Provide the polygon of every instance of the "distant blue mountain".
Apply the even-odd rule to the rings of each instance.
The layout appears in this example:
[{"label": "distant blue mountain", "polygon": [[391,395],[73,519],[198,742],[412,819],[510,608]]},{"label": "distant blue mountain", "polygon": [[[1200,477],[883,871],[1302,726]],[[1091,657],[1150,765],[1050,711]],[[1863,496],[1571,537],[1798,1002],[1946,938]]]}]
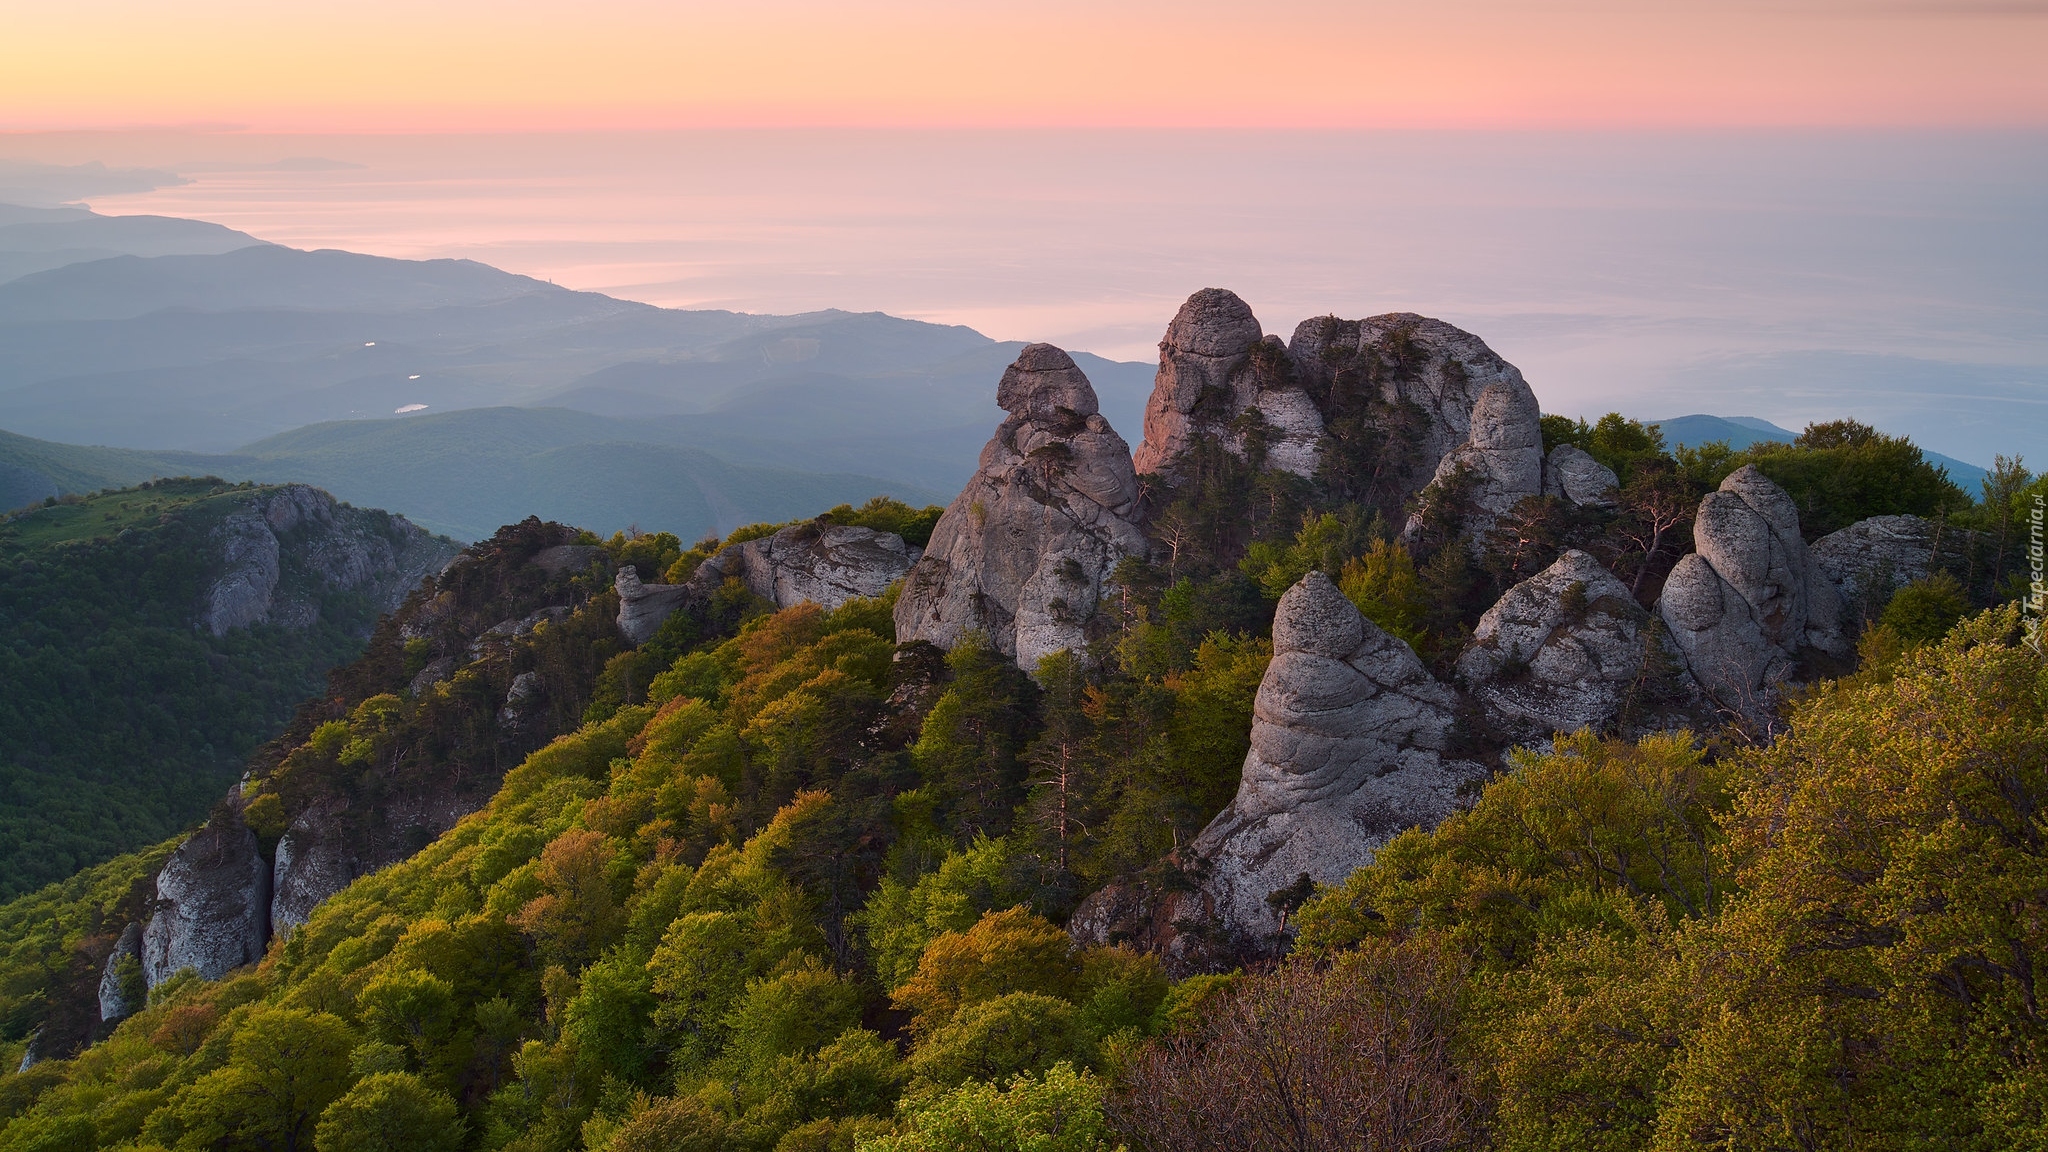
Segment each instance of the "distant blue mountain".
[{"label": "distant blue mountain", "polygon": [[[1652,422],[1662,429],[1669,447],[1693,446],[1714,441],[1723,441],[1739,451],[1761,441],[1792,443],[1799,434],[1754,417],[1739,416],[1729,417],[1696,414]],[[1931,463],[1945,468],[1950,479],[1974,499],[1980,496],[1982,481],[1989,475],[1985,469],[1923,448],[1923,456]]]}]

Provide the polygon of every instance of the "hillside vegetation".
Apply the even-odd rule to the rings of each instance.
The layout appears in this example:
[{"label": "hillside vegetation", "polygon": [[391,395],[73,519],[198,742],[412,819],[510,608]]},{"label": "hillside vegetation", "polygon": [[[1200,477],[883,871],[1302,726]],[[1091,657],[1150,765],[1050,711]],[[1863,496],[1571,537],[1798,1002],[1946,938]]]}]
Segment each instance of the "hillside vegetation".
[{"label": "hillside vegetation", "polygon": [[[226,566],[216,532],[224,517],[278,490],[208,480],[171,480],[56,502],[0,522],[0,731],[0,895],[14,896],[68,876],[79,868],[160,840],[190,825],[226,790],[256,746],[281,730],[298,702],[318,692],[328,669],[356,657],[383,607],[365,591],[332,588],[286,550],[279,594],[307,606],[303,621],[261,623],[216,634],[198,625],[201,605]],[[348,514],[373,532],[390,523],[384,514],[357,510]]]},{"label": "hillside vegetation", "polygon": [[[1159,563],[1125,562],[1087,652],[1048,656],[1029,677],[972,635],[949,651],[895,641],[892,597],[772,610],[736,583],[673,614],[650,643],[627,651],[607,629],[603,573],[628,563],[680,579],[715,546],[620,534],[587,571],[544,582],[522,558],[580,536],[534,521],[499,533],[494,561],[450,570],[473,623],[503,612],[507,592],[566,609],[506,651],[414,691],[409,677],[463,632],[424,633],[416,598],[254,764],[243,798],[260,835],[329,796],[371,797],[454,773],[493,783],[490,801],[428,846],[331,897],[256,964],[213,983],[173,976],[105,1038],[77,1053],[10,1031],[11,1051],[54,1056],[0,1079],[0,1149],[84,1149],[879,1150],[1342,1149],[2013,1148],[2048,1142],[2034,982],[2044,855],[2033,817],[2048,786],[2048,666],[2010,597],[2018,513],[2042,483],[2012,463],[1975,503],[1903,448],[1855,425],[1819,426],[1768,459],[1815,515],[1926,510],[1973,535],[1947,571],[1864,608],[1860,670],[1794,700],[1775,738],[1668,731],[1633,742],[1583,732],[1513,754],[1462,815],[1398,838],[1342,885],[1281,892],[1295,950],[1281,960],[1202,938],[1192,967],[1122,945],[1077,948],[1061,925],[1083,897],[1114,880],[1191,890],[1178,852],[1233,796],[1266,663],[1274,599],[1318,568],[1367,614],[1442,668],[1498,591],[1575,545],[1594,549],[1647,602],[1689,539],[1688,509],[1731,467],[1732,451],[1666,453],[1653,430],[1615,418],[1546,426],[1616,470],[1620,505],[1598,521],[1533,496],[1495,527],[1476,560],[1454,496],[1425,504],[1414,552],[1391,538],[1391,496],[1250,470],[1217,452],[1157,515],[1176,535]],[[36,899],[37,916],[83,925],[122,885],[113,872]],[[547,680],[540,728],[491,724],[491,708],[526,670]],[[1364,478],[1401,445],[1361,436],[1336,447]]]}]

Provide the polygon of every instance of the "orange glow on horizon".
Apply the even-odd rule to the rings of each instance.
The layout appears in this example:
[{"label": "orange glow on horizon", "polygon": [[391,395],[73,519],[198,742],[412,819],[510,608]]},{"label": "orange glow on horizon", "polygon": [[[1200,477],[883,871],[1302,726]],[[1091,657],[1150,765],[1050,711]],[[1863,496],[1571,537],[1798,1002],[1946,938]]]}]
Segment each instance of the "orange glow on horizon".
[{"label": "orange glow on horizon", "polygon": [[830,125],[919,126],[1655,127],[1660,126],[2048,125],[2048,3],[1834,0],[1744,4],[1698,0],[1607,0],[1537,5],[1506,0],[1453,0],[1428,6],[1295,0],[1254,9],[1210,3],[939,3],[917,0],[855,5],[779,0],[744,7],[609,0],[573,8],[541,0],[263,4],[247,0],[200,0],[176,5],[113,0],[91,7],[44,5],[11,14],[0,47],[0,128],[21,130],[212,122],[275,131],[442,131]]}]

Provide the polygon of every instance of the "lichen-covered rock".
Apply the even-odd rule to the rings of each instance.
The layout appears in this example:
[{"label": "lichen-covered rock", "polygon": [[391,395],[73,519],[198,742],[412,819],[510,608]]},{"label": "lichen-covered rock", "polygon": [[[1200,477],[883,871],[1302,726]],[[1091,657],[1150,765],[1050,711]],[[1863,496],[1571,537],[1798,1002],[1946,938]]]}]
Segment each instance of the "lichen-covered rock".
[{"label": "lichen-covered rock", "polygon": [[1410,648],[1365,619],[1322,573],[1312,572],[1282,597],[1273,627],[1274,655],[1256,696],[1251,744],[1236,799],[1192,842],[1191,853],[1202,861],[1204,893],[1224,925],[1259,937],[1282,926],[1270,897],[1294,885],[1303,874],[1318,883],[1335,883],[1371,859],[1378,846],[1406,827],[1434,825],[1455,809],[1458,787],[1482,768],[1444,757],[1456,703],[1455,693],[1433,679]]},{"label": "lichen-covered rock", "polygon": [[970,630],[983,632],[995,648],[1030,670],[1048,653],[1082,647],[1109,573],[1126,556],[1144,556],[1149,545],[1138,524],[1139,490],[1127,444],[1098,412],[1093,386],[1065,352],[1047,344],[1027,346],[1003,376],[997,400],[1010,414],[982,452],[977,472],[940,518],[924,554],[911,569],[893,614],[899,642],[925,640],[948,649]]},{"label": "lichen-covered rock", "polygon": [[1248,455],[1250,434],[1243,426],[1245,414],[1256,412],[1265,465],[1302,476],[1313,476],[1320,462],[1323,418],[1314,401],[1294,378],[1285,346],[1275,337],[1263,337],[1261,326],[1246,303],[1228,290],[1209,288],[1197,292],[1184,303],[1162,339],[1160,363],[1146,411],[1143,439],[1134,457],[1137,473],[1168,475],[1175,460],[1202,436],[1215,435],[1236,455]]},{"label": "lichen-covered rock", "polygon": [[1717,491],[1703,498],[1693,528],[1697,552],[1682,559],[1667,579],[1658,607],[1673,643],[1694,679],[1720,707],[1756,724],[1767,724],[1779,687],[1795,673],[1795,660],[1811,648],[1840,659],[1853,651],[1841,631],[1841,602],[1835,587],[1811,557],[1799,531],[1798,510],[1788,494],[1751,465],[1728,476]]},{"label": "lichen-covered rock", "polygon": [[318,617],[318,592],[326,591],[366,593],[383,611],[395,608],[424,578],[441,570],[458,551],[451,542],[433,536],[397,515],[338,506],[326,492],[304,485],[287,485],[253,495],[244,507],[225,516],[212,533],[221,550],[221,573],[207,591],[199,620],[215,635],[265,622],[292,628],[309,627]]},{"label": "lichen-covered rock", "polygon": [[[1328,316],[1303,321],[1287,345],[1297,381],[1315,398],[1328,426],[1340,420],[1402,419],[1396,410],[1411,410],[1416,420],[1400,432],[1409,456],[1394,496],[1415,495],[1435,477],[1442,459],[1471,442],[1473,414],[1485,389],[1499,383],[1517,398],[1512,413],[1535,408],[1534,397],[1518,369],[1498,356],[1478,337],[1439,320],[1408,313],[1391,313],[1354,321]],[[1517,445],[1527,441],[1526,430],[1517,426],[1510,437]]]},{"label": "lichen-covered rock", "polygon": [[653,638],[667,618],[692,597],[692,589],[687,585],[645,584],[632,565],[620,567],[613,585],[619,599],[619,608],[616,620],[620,633],[636,646]]},{"label": "lichen-covered rock", "polygon": [[133,994],[139,990],[129,986],[129,980],[122,970],[124,960],[141,961],[142,925],[131,921],[124,928],[104,964],[98,991],[100,1018],[102,1022],[115,1022],[134,1014],[146,1006],[145,998]]},{"label": "lichen-covered rock", "polygon": [[1582,507],[1609,508],[1617,505],[1619,481],[1614,472],[1576,445],[1558,444],[1545,459],[1543,467],[1543,492]]},{"label": "lichen-covered rock", "polygon": [[1513,586],[1481,617],[1471,641],[1457,661],[1457,671],[1490,720],[1525,740],[1586,727],[1602,730],[1616,722],[1632,689],[1641,683],[1654,641],[1650,615],[1635,602],[1626,586],[1590,555],[1574,548],[1542,572]]},{"label": "lichen-covered rock", "polygon": [[571,575],[585,571],[593,561],[604,555],[604,548],[598,545],[555,545],[540,549],[527,562],[553,577]]},{"label": "lichen-covered rock", "polygon": [[1890,515],[1865,519],[1814,541],[1809,550],[1813,563],[1839,591],[1844,601],[1878,609],[1893,593],[1913,581],[1927,577],[1934,571],[1935,526],[1925,519],[1909,515]]},{"label": "lichen-covered rock", "polygon": [[727,547],[701,564],[688,585],[707,597],[728,578],[737,578],[753,593],[783,608],[810,601],[830,611],[855,598],[879,596],[892,583],[904,576],[922,553],[897,535],[868,528],[815,521],[786,526],[772,535]]},{"label": "lichen-covered rock", "polygon": [[176,850],[156,878],[153,914],[142,934],[141,954],[145,979],[151,988],[188,967],[207,980],[217,979],[229,971],[261,959],[267,940],[271,869],[260,853],[255,835],[241,818],[239,790],[231,791],[227,806]]}]

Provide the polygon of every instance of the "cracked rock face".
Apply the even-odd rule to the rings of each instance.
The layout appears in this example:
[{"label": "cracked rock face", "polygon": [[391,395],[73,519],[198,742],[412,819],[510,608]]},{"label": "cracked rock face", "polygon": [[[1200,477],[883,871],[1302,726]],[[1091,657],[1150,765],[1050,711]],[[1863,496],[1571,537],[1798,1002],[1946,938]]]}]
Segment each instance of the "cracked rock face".
[{"label": "cracked rock face", "polygon": [[708,596],[727,578],[738,577],[750,591],[782,608],[809,601],[831,611],[851,599],[877,596],[908,572],[922,552],[897,535],[868,528],[814,522],[787,526],[770,536],[728,547],[702,564],[689,583]]},{"label": "cracked rock face", "polygon": [[1309,393],[1293,380],[1287,350],[1276,337],[1267,337],[1246,302],[1225,289],[1199,290],[1184,303],[1162,339],[1160,365],[1147,406],[1143,439],[1135,455],[1136,472],[1167,475],[1175,459],[1203,435],[1218,435],[1230,451],[1244,457],[1248,450],[1241,418],[1256,411],[1267,466],[1306,477],[1314,474],[1320,462],[1323,416]]},{"label": "cracked rock face", "polygon": [[1632,687],[1643,675],[1653,637],[1650,616],[1633,600],[1626,586],[1588,553],[1570,549],[1544,571],[1512,587],[1484,614],[1457,665],[1459,675],[1490,716],[1524,740],[1587,727],[1603,731],[1616,721]]},{"label": "cracked rock face", "polygon": [[216,816],[176,850],[157,877],[153,915],[142,933],[141,954],[145,979],[151,988],[185,968],[192,968],[203,978],[214,981],[232,969],[261,960],[267,939],[271,868],[259,853],[257,839],[239,815],[239,790],[230,793],[229,813]]},{"label": "cracked rock face", "polygon": [[1891,515],[1865,519],[1814,541],[1809,550],[1814,565],[1835,585],[1845,602],[1864,603],[1879,609],[1890,595],[1913,581],[1930,575],[1934,569],[1934,533],[1932,523],[1912,515]]},{"label": "cracked rock face", "polygon": [[1767,719],[1778,686],[1792,675],[1795,658],[1808,647],[1843,658],[1853,651],[1841,631],[1841,602],[1833,584],[1813,560],[1799,532],[1797,510],[1789,495],[1752,466],[1744,466],[1703,499],[1693,527],[1697,551],[1681,560],[1667,580],[1658,607],[1674,644],[1695,680],[1721,706],[1756,722]]},{"label": "cracked rock face", "polygon": [[692,591],[689,585],[644,584],[633,566],[627,565],[620,568],[615,578],[615,588],[620,604],[616,620],[620,632],[634,644],[642,644],[654,637],[665,620],[691,596]]},{"label": "cracked rock face", "polygon": [[[306,596],[314,589],[367,592],[388,612],[426,577],[443,569],[457,549],[398,516],[383,517],[339,507],[326,492],[304,485],[289,485],[251,499],[245,507],[226,516],[213,532],[221,550],[223,571],[207,592],[199,620],[215,635],[265,622],[297,628],[309,627],[317,618],[318,606]],[[309,587],[293,588],[285,576],[295,570]]]},{"label": "cracked rock face", "polygon": [[899,643],[923,640],[949,649],[969,631],[983,631],[993,646],[1028,670],[1052,652],[1082,647],[1107,578],[1121,558],[1144,555],[1149,545],[1138,524],[1139,490],[1127,444],[1099,413],[1092,384],[1064,351],[1047,344],[1027,346],[1002,378],[997,399],[1010,414],[983,450],[977,471],[939,520],[924,554],[911,569],[893,614]]},{"label": "cracked rock face", "polygon": [[[1465,526],[1477,541],[1520,502],[1542,490],[1544,457],[1541,449],[1540,410],[1532,391],[1524,385],[1518,389],[1505,382],[1494,382],[1482,390],[1472,410],[1467,441],[1441,460],[1432,483],[1442,483],[1462,468],[1477,481],[1471,493],[1472,513]],[[1410,523],[1419,529],[1419,514]]]},{"label": "cracked rock face", "polygon": [[1613,471],[1573,444],[1560,444],[1550,452],[1543,465],[1543,491],[1545,495],[1556,496],[1582,507],[1611,508],[1617,504],[1619,481]]},{"label": "cracked rock face", "polygon": [[308,808],[296,818],[277,845],[269,912],[271,932],[280,936],[305,922],[323,901],[347,887],[357,878],[403,860],[453,826],[477,805],[454,791],[405,794],[391,797],[367,815],[349,813],[343,800],[325,800]]},{"label": "cracked rock face", "polygon": [[1409,646],[1366,621],[1325,575],[1313,571],[1281,598],[1273,629],[1275,654],[1256,696],[1251,744],[1236,799],[1192,842],[1191,853],[1206,863],[1205,896],[1225,926],[1259,937],[1278,931],[1282,921],[1268,898],[1305,876],[1319,883],[1335,883],[1371,860],[1378,846],[1409,826],[1431,827],[1455,810],[1458,787],[1484,769],[1443,757],[1457,699],[1451,689],[1433,680]]},{"label": "cracked rock face", "polygon": [[[1353,321],[1330,316],[1302,321],[1288,345],[1298,381],[1318,402],[1329,422],[1337,410],[1363,396],[1390,405],[1415,404],[1422,418],[1414,465],[1404,482],[1405,496],[1420,491],[1435,475],[1442,459],[1473,441],[1473,417],[1482,395],[1497,383],[1514,396],[1513,412],[1538,411],[1533,395],[1518,369],[1494,353],[1479,337],[1439,320],[1408,313],[1391,313]],[[1509,434],[1515,444],[1534,443],[1540,458],[1540,428],[1533,437],[1519,427]],[[1506,447],[1498,431],[1485,435],[1486,447]]]},{"label": "cracked rock face", "polygon": [[120,971],[120,961],[132,956],[139,961],[141,955],[142,925],[132,922],[126,925],[105,962],[98,991],[100,1018],[103,1022],[118,1021],[136,1013],[147,1005],[131,995],[134,990],[127,987]]}]

